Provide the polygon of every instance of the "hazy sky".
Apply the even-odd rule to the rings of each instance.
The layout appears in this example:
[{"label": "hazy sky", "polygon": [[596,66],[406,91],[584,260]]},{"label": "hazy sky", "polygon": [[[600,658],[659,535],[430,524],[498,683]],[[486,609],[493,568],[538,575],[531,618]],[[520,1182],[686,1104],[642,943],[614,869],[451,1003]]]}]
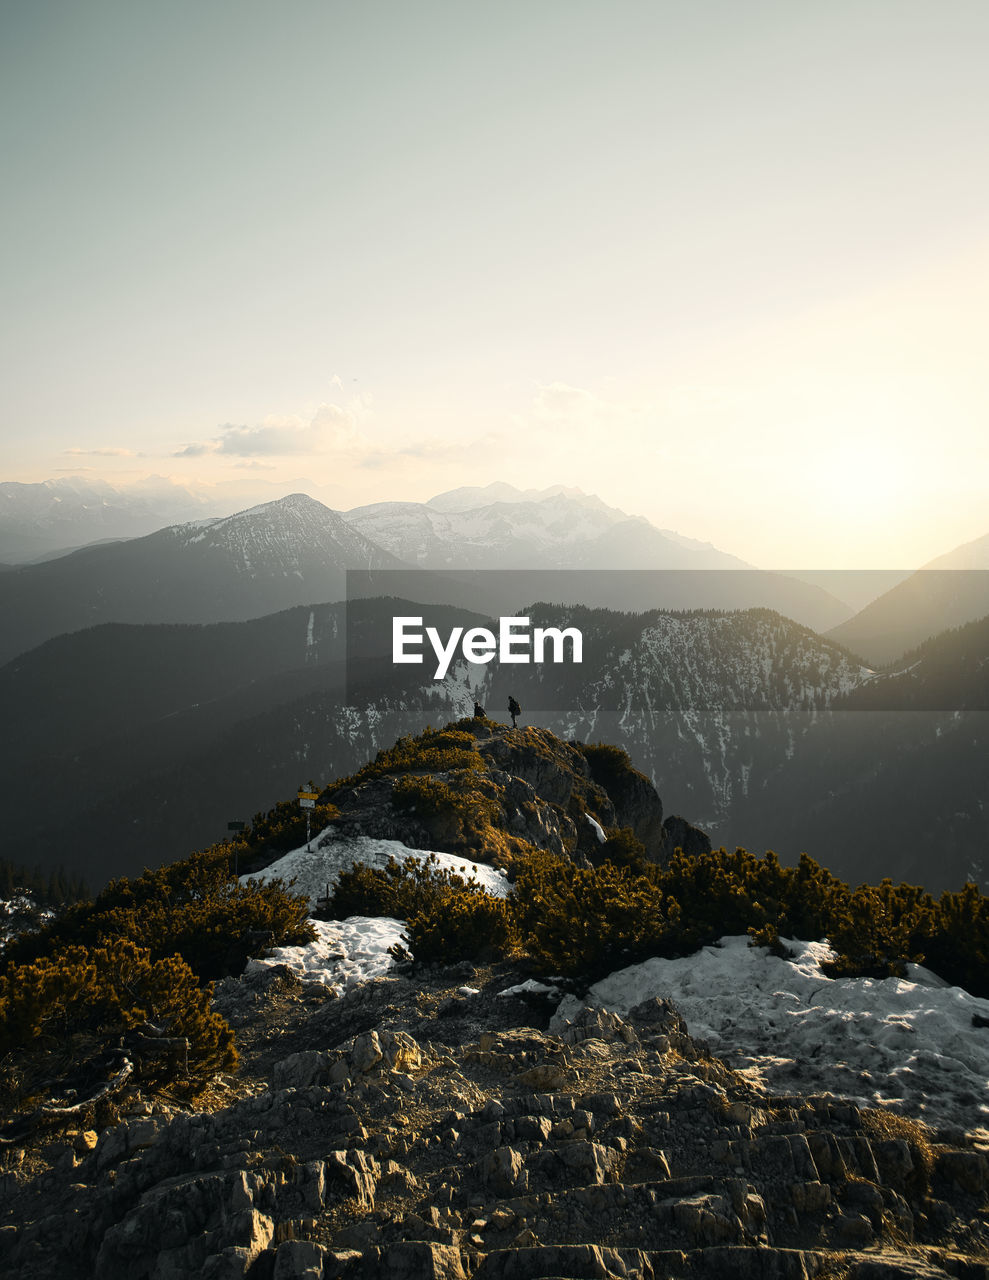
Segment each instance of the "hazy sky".
[{"label": "hazy sky", "polygon": [[459,484],[579,485],[609,502],[767,566],[911,566],[989,531],[989,165],[989,7],[984,0],[674,0],[377,1],[0,0],[0,133],[3,159],[0,479],[35,481],[79,471],[118,481],[153,473],[212,483],[237,480],[269,497],[303,485],[339,508],[382,499],[421,499]]}]

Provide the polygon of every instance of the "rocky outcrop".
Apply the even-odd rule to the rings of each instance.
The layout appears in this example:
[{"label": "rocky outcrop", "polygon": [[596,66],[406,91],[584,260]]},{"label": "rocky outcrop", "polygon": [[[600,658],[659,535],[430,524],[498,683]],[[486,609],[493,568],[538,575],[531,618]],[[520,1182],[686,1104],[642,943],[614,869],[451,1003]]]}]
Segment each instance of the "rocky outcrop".
[{"label": "rocky outcrop", "polygon": [[663,824],[660,861],[665,862],[678,848],[691,857],[709,853],[712,847],[710,839],[704,831],[691,825],[680,815],[670,815]]},{"label": "rocky outcrop", "polygon": [[[396,776],[373,779],[334,798],[341,815],[334,823],[338,831],[347,836],[359,835],[400,841],[411,848],[427,848],[469,855],[475,858],[492,858],[506,838],[564,855],[578,846],[578,827],[566,811],[540,797],[528,781],[493,768],[483,775],[462,776],[444,770],[429,775],[452,792],[457,801],[447,809],[425,812],[395,803]],[[494,807],[485,812],[486,802]],[[471,819],[472,811],[480,817]]]},{"label": "rocky outcrop", "polygon": [[769,1095],[692,1041],[674,1005],[655,998],[623,1016],[589,1008],[552,1034],[541,1006],[499,991],[518,985],[519,971],[505,964],[482,972],[463,966],[384,977],[333,1000],[316,984],[226,980],[220,997],[226,1007],[254,1011],[241,1024],[245,1079],[218,1078],[204,1111],[176,1110],[173,1101],[131,1098],[129,1115],[96,1131],[65,1132],[0,1154],[5,1204],[0,1225],[0,1272],[29,1280],[231,1278],[531,1280],[543,1277],[801,1279],[820,1275],[858,1280],[989,1276],[989,1147],[982,1131],[938,1133],[901,1116],[864,1110],[833,1094]]},{"label": "rocky outcrop", "polygon": [[487,859],[508,848],[527,844],[581,861],[594,861],[599,855],[599,828],[629,827],[644,845],[648,859],[662,862],[675,847],[711,848],[705,835],[678,818],[663,824],[663,805],[652,782],[629,764],[596,777],[579,743],[566,743],[550,731],[530,726],[513,730],[481,719],[467,723],[485,767],[468,772],[434,771],[430,776],[457,796],[456,805],[427,807],[396,804],[396,775],[375,778],[353,787],[334,788],[333,800],[340,812],[335,826],[344,834],[398,840],[412,847],[425,847]]}]

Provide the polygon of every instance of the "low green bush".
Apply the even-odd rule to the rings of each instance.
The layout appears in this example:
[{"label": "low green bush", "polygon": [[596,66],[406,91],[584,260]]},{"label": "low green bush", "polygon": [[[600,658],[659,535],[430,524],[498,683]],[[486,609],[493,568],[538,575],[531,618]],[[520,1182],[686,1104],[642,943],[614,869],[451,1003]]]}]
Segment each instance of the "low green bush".
[{"label": "low green bush", "polygon": [[[638,862],[640,846],[628,828],[611,832],[599,866],[580,868],[567,858],[532,848],[516,854],[512,862],[513,891],[505,907],[481,905],[477,884],[413,860],[378,871],[357,867],[341,876],[331,904],[332,915],[385,914],[417,924],[409,942],[414,955],[456,959],[458,947],[490,954],[525,953],[545,972],[589,980],[648,956],[686,956],[728,934],[749,934],[753,943],[786,957],[785,939],[829,940],[836,955],[828,970],[834,977],[904,975],[907,963],[923,961],[943,978],[978,995],[989,995],[989,902],[972,884],[937,901],[918,887],[888,881],[852,890],[805,854],[796,867],[784,867],[772,851],[759,858],[741,848],[690,856],[677,852],[666,867]],[[429,787],[409,789],[408,795],[429,796]],[[446,793],[438,792],[441,804],[452,803]]]},{"label": "low green bush", "polygon": [[453,889],[445,894],[440,894],[409,916],[406,922],[408,946],[416,960],[423,963],[453,963],[460,960],[487,961],[503,955],[510,948],[514,935],[511,911],[506,900],[481,890],[469,891]]},{"label": "low green bush", "polygon": [[576,745],[576,749],[583,755],[589,766],[592,779],[608,793],[627,775],[632,774],[643,776],[635,769],[627,752],[614,744],[599,742],[594,744],[581,743]]},{"label": "low green bush", "polygon": [[924,953],[924,963],[947,981],[963,987],[972,994],[984,998],[989,998],[989,901],[974,883],[966,883],[960,891],[945,892],[917,928],[913,941]]},{"label": "low green bush", "polygon": [[593,981],[611,971],[655,955],[675,954],[680,928],[679,904],[661,891],[649,877],[635,875],[626,868],[607,862],[596,868],[578,868],[543,882],[537,899],[527,912],[529,927],[523,938],[524,949],[550,973]]},{"label": "low green bush", "polygon": [[[71,946],[23,965],[10,966],[0,978],[0,1038],[6,1049],[0,1080],[0,1094],[8,1107],[19,1104],[63,1065],[77,1077],[90,1061],[118,1048],[132,1060],[137,1080],[160,1083],[200,1084],[220,1070],[232,1070],[237,1064],[233,1033],[221,1016],[211,1010],[212,986],[201,986],[190,968],[178,954],[155,960],[150,951],[125,938],[92,947]],[[159,1051],[152,1051],[157,1040],[173,1042]]]},{"label": "low green bush", "polygon": [[453,962],[463,959],[491,959],[511,949],[515,935],[512,914],[507,900],[484,891],[465,864],[461,874],[440,866],[434,854],[425,859],[407,858],[401,865],[392,857],[383,869],[375,869],[359,863],[341,873],[323,914],[327,918],[344,918],[350,915],[390,916],[406,922],[408,948],[418,963]]},{"label": "low green bush", "polygon": [[[250,874],[267,866],[283,854],[305,844],[307,827],[306,811],[301,809],[297,799],[279,802],[266,813],[256,813],[247,829],[229,842],[215,847],[227,851],[231,870],[236,866],[240,875]],[[321,799],[309,813],[309,829],[313,832],[321,831],[339,817],[339,811],[333,804]]]},{"label": "low green bush", "polygon": [[374,760],[361,767],[356,773],[332,783],[326,793],[329,800],[342,790],[353,788],[373,779],[392,774],[438,773],[456,770],[479,770],[484,768],[484,759],[477,750],[475,737],[469,732],[452,725],[440,730],[435,730],[429,727],[420,735],[402,737],[391,747],[378,752]]},{"label": "low green bush", "polygon": [[823,967],[830,976],[905,977],[908,962],[922,962],[925,954],[916,946],[927,919],[933,916],[934,901],[921,890],[909,885],[895,886],[886,878],[879,886],[861,885],[839,905],[828,927],[828,939],[836,958]]},{"label": "low green bush", "polygon": [[408,857],[401,863],[390,857],[384,869],[371,868],[359,862],[340,872],[334,890],[320,914],[321,919],[342,919],[352,915],[385,916],[406,920],[413,914],[425,909],[438,899],[446,899],[452,893],[462,892],[468,895],[481,890],[469,863],[464,863],[459,872],[440,867],[438,858],[432,853],[425,858]]},{"label": "low green bush", "polygon": [[308,919],[308,902],[281,881],[240,883],[230,870],[227,846],[222,845],[157,870],[146,870],[139,878],[112,880],[95,900],[73,906],[60,917],[34,932],[15,939],[4,949],[0,969],[33,961],[72,946],[92,947],[126,938],[147,948],[155,961],[178,952],[202,982],[241,972],[248,958],[270,947],[302,943],[316,936]]},{"label": "low green bush", "polygon": [[638,874],[644,874],[650,865],[647,859],[645,845],[636,837],[632,828],[626,827],[612,828],[608,831],[606,840],[600,844],[596,861],[610,861],[616,866],[628,868]]}]

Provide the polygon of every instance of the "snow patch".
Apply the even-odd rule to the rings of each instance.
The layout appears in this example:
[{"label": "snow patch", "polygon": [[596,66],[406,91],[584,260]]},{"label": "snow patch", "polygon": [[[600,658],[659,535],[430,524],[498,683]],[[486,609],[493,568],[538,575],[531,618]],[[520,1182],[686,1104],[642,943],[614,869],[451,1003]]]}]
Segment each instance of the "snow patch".
[{"label": "snow patch", "polygon": [[312,904],[334,885],[341,871],[350,869],[359,862],[373,868],[384,869],[390,857],[401,863],[408,857],[424,861],[431,856],[435,857],[441,869],[450,871],[466,879],[474,878],[483,889],[496,896],[507,897],[509,886],[504,875],[488,864],[477,863],[443,852],[437,852],[409,847],[399,841],[357,836],[341,836],[331,824],[311,840],[309,844],[299,847],[259,872],[240,877],[241,884],[253,879],[265,884],[276,878],[295,881],[294,890],[306,895]]},{"label": "snow patch", "polygon": [[268,957],[249,960],[245,972],[250,973],[276,965],[286,965],[303,980],[320,981],[342,993],[346,990],[385,974],[396,962],[388,949],[403,942],[403,922],[391,918],[354,916],[341,921],[311,921],[319,936],[312,943],[274,949]]},{"label": "snow patch", "polygon": [[[653,995],[669,998],[679,1009],[692,1035],[708,1043],[712,1051],[775,1093],[831,1091],[869,1106],[884,1104],[936,1123],[972,1127],[989,1117],[989,1030],[972,1025],[973,1013],[989,1019],[989,1002],[949,985],[921,966],[910,966],[910,979],[830,979],[819,966],[833,955],[825,942],[785,941],[794,958],[785,960],[748,945],[748,937],[727,937],[691,956],[672,960],[654,958],[609,975],[590,989],[584,1003],[622,1014]],[[549,1030],[558,1031],[577,1014],[583,1003],[570,995],[560,1003]]]},{"label": "snow patch", "polygon": [[590,815],[585,813],[585,818],[594,830],[599,843],[605,843],[607,839],[605,832],[601,825]]}]

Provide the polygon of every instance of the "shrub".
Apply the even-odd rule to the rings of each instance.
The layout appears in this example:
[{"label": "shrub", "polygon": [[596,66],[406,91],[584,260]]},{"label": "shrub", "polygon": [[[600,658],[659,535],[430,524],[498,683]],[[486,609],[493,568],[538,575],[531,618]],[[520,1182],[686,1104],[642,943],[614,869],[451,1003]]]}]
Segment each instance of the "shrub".
[{"label": "shrub", "polygon": [[644,844],[636,837],[632,828],[627,826],[608,830],[606,841],[599,845],[598,856],[601,861],[609,861],[619,867],[625,867],[639,874],[644,873],[649,865]]},{"label": "shrub", "polygon": [[577,868],[565,861],[547,856],[536,857],[520,868],[515,887],[517,919],[522,947],[548,972],[593,981],[614,969],[637,962],[649,955],[672,955],[679,932],[679,906],[658,888],[652,878],[635,874],[608,861],[596,868]]},{"label": "shrub", "polygon": [[406,736],[398,739],[392,747],[378,752],[374,760],[367,763],[354,774],[330,784],[327,794],[329,798],[346,788],[354,788],[367,781],[391,774],[437,773],[458,770],[481,770],[485,762],[476,747],[476,740],[470,732],[453,725],[441,730],[427,729],[416,737]]},{"label": "shrub", "polygon": [[[295,799],[278,803],[265,814],[255,813],[249,828],[230,842],[214,848],[226,850],[231,871],[237,865],[240,874],[248,874],[267,866],[279,856],[305,843],[307,826],[306,813]],[[339,810],[332,804],[320,800],[310,812],[310,825],[313,832],[320,831],[339,817]]]},{"label": "shrub", "polygon": [[635,769],[627,752],[614,744],[599,742],[595,744],[575,744],[577,749],[587,761],[593,781],[609,793],[626,775],[639,773]]},{"label": "shrub", "polygon": [[371,868],[360,862],[340,872],[333,890],[326,901],[312,914],[319,919],[345,919],[351,916],[387,917],[404,918],[404,909],[401,904],[403,895],[411,878],[405,868],[391,856],[384,869]]},{"label": "shrub", "polygon": [[358,862],[350,869],[341,871],[324,913],[327,919],[342,919],[352,915],[387,916],[404,920],[454,891],[473,892],[481,889],[466,863],[461,869],[463,874],[441,867],[436,856],[431,854],[424,859],[409,857],[400,864],[393,858],[389,859],[384,869],[375,869]]},{"label": "shrub", "polygon": [[485,836],[500,812],[497,802],[478,788],[476,778],[468,770],[448,774],[449,781],[431,776],[407,775],[397,779],[392,794],[392,801],[396,808],[414,815],[438,845],[449,848],[479,847],[483,844]]},{"label": "shrub", "polygon": [[406,921],[408,946],[417,961],[426,963],[495,957],[504,953],[514,940],[514,925],[507,901],[484,891],[474,878],[451,871],[440,867],[434,854],[423,860],[409,857],[401,865],[391,858],[383,870],[369,868],[361,863],[341,873],[325,912],[330,919],[356,915],[386,915]]},{"label": "shrub", "polygon": [[394,806],[406,811],[413,811],[425,822],[432,820],[459,817],[459,797],[446,781],[429,776],[413,776],[401,776],[395,784],[392,794]]},{"label": "shrub", "polygon": [[[154,961],[149,950],[129,940],[119,939],[96,947],[72,946],[24,965],[12,966],[0,979],[0,1037],[7,1048],[7,1091],[12,1080],[23,1080],[22,1090],[30,1091],[32,1082],[51,1074],[53,1063],[68,1060],[76,1074],[91,1059],[119,1046],[134,1059],[139,1079],[201,1081],[219,1070],[233,1068],[237,1061],[232,1031],[220,1015],[211,1010],[212,987],[201,987],[187,964],[177,954]],[[165,1039],[189,1041],[187,1055],[174,1047],[140,1058],[128,1044],[128,1035],[142,1029],[148,1023]]]},{"label": "shrub", "polygon": [[981,997],[989,997],[989,899],[982,895],[975,884],[969,882],[956,892],[945,892],[921,922],[915,941],[925,954],[925,964],[946,981],[963,987],[972,994]]},{"label": "shrub", "polygon": [[448,892],[437,894],[433,900],[411,914],[407,920],[407,936],[409,948],[417,961],[425,963],[451,963],[461,960],[489,960],[504,954],[513,940],[513,926],[507,901],[481,890],[467,890],[451,888]]},{"label": "shrub", "polygon": [[935,1161],[931,1140],[933,1135],[926,1125],[912,1118],[900,1115],[882,1108],[863,1108],[859,1113],[863,1128],[871,1141],[877,1143],[886,1140],[903,1140],[909,1145],[913,1168],[903,1179],[903,1187],[912,1198],[921,1199],[930,1193],[931,1176]]},{"label": "shrub", "polygon": [[923,891],[908,885],[894,886],[887,877],[877,886],[860,885],[836,913],[827,932],[836,959],[822,967],[832,976],[905,977],[907,962],[920,962],[924,955],[913,946],[923,920],[933,902]]},{"label": "shrub", "polygon": [[248,958],[272,947],[309,941],[315,934],[308,920],[308,902],[280,881],[242,884],[230,873],[227,847],[219,846],[157,870],[146,870],[140,878],[111,881],[94,901],[71,907],[63,916],[34,933],[15,940],[4,951],[3,966],[23,964],[72,946],[92,947],[126,938],[147,947],[155,960],[179,953],[202,982],[242,970]]},{"label": "shrub", "polygon": [[781,959],[788,959],[792,957],[793,953],[785,947],[781,939],[776,925],[770,922],[758,927],[750,926],[748,930],[750,937],[750,947],[764,947],[773,955]]}]

